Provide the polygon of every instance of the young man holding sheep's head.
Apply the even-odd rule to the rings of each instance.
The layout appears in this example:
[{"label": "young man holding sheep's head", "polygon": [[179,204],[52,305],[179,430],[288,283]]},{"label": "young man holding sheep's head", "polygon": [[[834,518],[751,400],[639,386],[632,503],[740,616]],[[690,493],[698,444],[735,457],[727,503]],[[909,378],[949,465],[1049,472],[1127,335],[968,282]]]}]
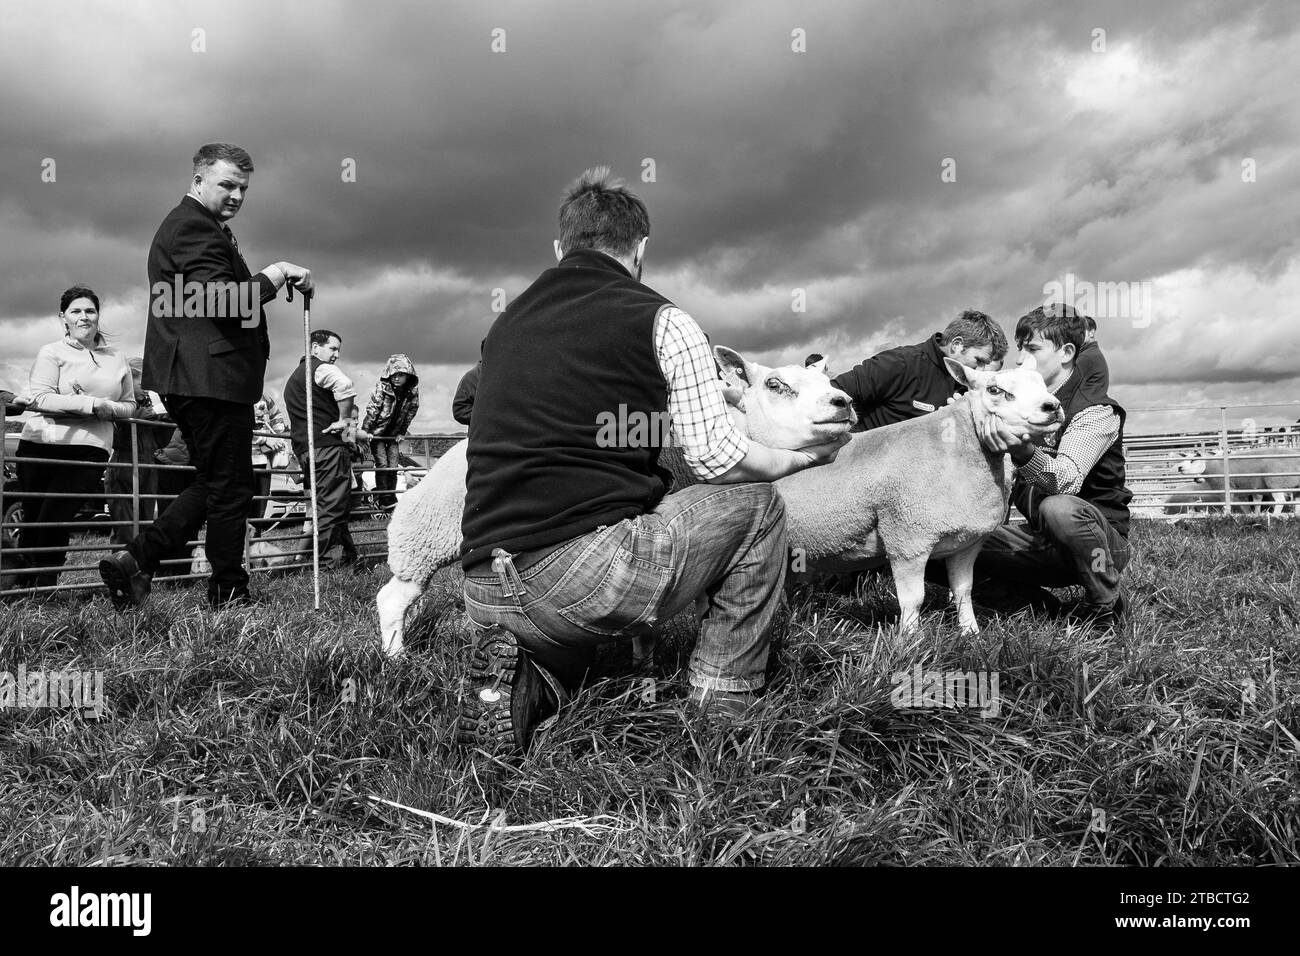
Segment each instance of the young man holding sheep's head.
[{"label": "young man holding sheep's head", "polygon": [[[1124,409],[1084,380],[1074,364],[1085,338],[1085,318],[1069,306],[1057,304],[1025,314],[1016,324],[1015,341],[1023,356],[1032,356],[1050,392],[1060,400],[1066,417],[1063,426],[1042,448],[1004,429],[981,436],[989,447],[1008,451],[1016,470],[1011,500],[1028,521],[1024,526],[1004,525],[987,540],[976,564],[975,600],[1003,606],[1052,603],[1040,588],[1079,585],[1085,589],[1083,616],[1102,628],[1118,628],[1126,611],[1119,575],[1128,562],[1129,502],[1132,496],[1125,484],[1123,441]],[[998,428],[994,418],[988,428]]]}]

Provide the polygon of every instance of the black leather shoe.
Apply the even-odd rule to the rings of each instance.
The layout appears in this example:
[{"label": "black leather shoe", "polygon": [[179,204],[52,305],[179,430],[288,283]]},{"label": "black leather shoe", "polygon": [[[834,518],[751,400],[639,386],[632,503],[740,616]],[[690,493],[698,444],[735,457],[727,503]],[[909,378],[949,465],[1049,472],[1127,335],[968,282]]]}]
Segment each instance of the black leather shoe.
[{"label": "black leather shoe", "polygon": [[261,603],[258,599],[251,595],[247,588],[240,587],[229,591],[209,590],[208,597],[210,608],[214,611],[219,611],[228,608],[250,607]]},{"label": "black leather shoe", "polygon": [[494,753],[526,751],[539,722],[545,717],[557,711],[565,696],[559,680],[533,661],[527,651],[520,646],[514,635],[501,626],[492,626],[479,637],[471,654],[471,672],[469,684],[461,699],[456,731],[456,743],[463,747],[478,748]]},{"label": "black leather shoe", "polygon": [[101,578],[106,586],[116,609],[122,611],[132,607],[142,607],[147,600],[151,589],[152,574],[141,571],[134,557],[128,551],[122,550],[114,553],[100,561],[98,567]]}]

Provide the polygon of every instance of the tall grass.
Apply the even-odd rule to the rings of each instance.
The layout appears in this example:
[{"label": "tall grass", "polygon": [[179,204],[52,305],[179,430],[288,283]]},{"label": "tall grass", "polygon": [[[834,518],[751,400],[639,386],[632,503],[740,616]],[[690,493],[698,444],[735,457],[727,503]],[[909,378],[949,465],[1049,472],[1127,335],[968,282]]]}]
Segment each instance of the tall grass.
[{"label": "tall grass", "polygon": [[[854,596],[801,592],[780,619],[768,693],[746,719],[731,727],[698,721],[685,710],[681,680],[694,635],[688,619],[673,621],[659,647],[656,694],[632,677],[626,645],[605,648],[593,680],[525,758],[505,762],[458,751],[450,744],[457,692],[465,672],[457,577],[438,579],[411,630],[407,658],[390,662],[379,654],[373,598],[387,568],[325,575],[322,610],[312,613],[308,577],[259,578],[262,606],[212,613],[199,586],[160,587],[143,613],[116,617],[102,592],[0,604],[0,671],[70,668],[104,671],[107,709],[99,720],[63,709],[0,712],[0,862],[38,864],[819,864],[1162,865],[1300,863],[1300,666],[1300,522],[1213,522],[1172,526],[1138,523],[1127,581],[1133,619],[1123,638],[1104,638],[1033,615],[983,618],[979,637],[962,639],[934,589],[922,634],[900,639],[889,579],[871,580]],[[998,671],[1002,701],[996,718],[971,710],[898,711],[890,702],[891,673],[926,667]],[[371,797],[440,815],[437,822]]]}]

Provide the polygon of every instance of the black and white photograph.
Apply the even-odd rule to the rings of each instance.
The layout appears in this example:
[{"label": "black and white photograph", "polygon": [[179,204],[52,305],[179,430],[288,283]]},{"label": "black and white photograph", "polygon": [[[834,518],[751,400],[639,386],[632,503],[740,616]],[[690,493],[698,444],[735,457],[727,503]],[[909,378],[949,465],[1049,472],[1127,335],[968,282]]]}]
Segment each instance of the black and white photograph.
[{"label": "black and white photograph", "polygon": [[[0,0],[0,390],[5,403],[0,540],[0,866],[47,873],[32,924],[141,937],[184,914],[147,893],[115,894],[114,873],[199,870],[218,894],[259,868],[556,867],[1033,869],[1052,879],[1125,867],[1123,890],[1092,893],[1081,933],[1170,928],[1226,941],[1265,922],[1234,873],[1300,865],[1300,5],[1288,0],[884,0],[393,2]],[[1161,881],[1206,867],[1215,881]]]}]

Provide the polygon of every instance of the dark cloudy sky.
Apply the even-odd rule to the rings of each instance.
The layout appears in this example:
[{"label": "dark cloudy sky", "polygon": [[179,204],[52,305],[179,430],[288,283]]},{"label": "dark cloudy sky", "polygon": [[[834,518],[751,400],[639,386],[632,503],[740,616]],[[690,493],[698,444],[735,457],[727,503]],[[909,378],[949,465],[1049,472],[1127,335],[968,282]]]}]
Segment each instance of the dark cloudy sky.
[{"label": "dark cloudy sky", "polygon": [[[408,352],[422,374],[422,428],[451,428],[450,393],[491,322],[494,288],[513,298],[549,263],[560,189],[586,166],[609,163],[647,200],[653,223],[644,279],[694,315],[714,340],[776,365],[822,350],[839,371],[883,347],[919,340],[966,307],[989,311],[1010,334],[1017,316],[1044,302],[1044,285],[1072,272],[1081,283],[1122,282],[1150,292],[1150,313],[1099,318],[1116,398],[1127,404],[1300,400],[1300,108],[1300,3],[1167,1],[600,3],[65,2],[4,0],[0,4],[0,384],[20,392],[38,345],[58,337],[58,293],[80,280],[104,295],[104,324],[131,355],[141,351],[146,303],[145,257],[155,227],[185,191],[194,147],[210,140],[243,144],[257,164],[247,204],[231,224],[253,269],[282,258],[312,267],[319,287],[312,320],[343,334],[342,364],[367,392],[390,352]],[[278,390],[301,353],[300,307],[272,306],[273,352],[267,383]],[[1258,411],[1262,424],[1296,419],[1294,408]],[[344,160],[356,161],[356,182],[341,181]],[[55,160],[56,182],[41,182],[45,159]],[[794,289],[805,290],[806,312],[792,310]],[[505,52],[493,52],[493,30],[504,30]],[[955,160],[955,182],[942,181],[945,160]]]}]

